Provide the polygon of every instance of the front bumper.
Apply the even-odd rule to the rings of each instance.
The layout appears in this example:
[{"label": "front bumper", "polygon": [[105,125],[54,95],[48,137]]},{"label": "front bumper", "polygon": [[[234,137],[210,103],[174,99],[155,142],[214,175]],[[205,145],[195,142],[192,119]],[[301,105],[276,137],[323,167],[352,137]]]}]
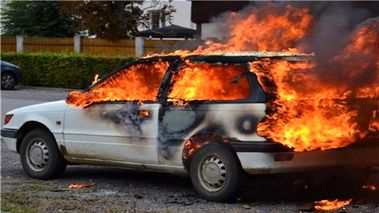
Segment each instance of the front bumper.
[{"label": "front bumper", "polygon": [[[243,168],[248,174],[258,174],[281,173],[306,171],[325,167],[342,166],[359,166],[366,167],[379,165],[379,141],[373,141],[369,142],[360,142],[348,147],[343,148],[320,151],[296,152],[292,151],[288,148],[281,145],[269,142],[262,142],[255,144],[257,142],[247,142],[254,145],[250,146],[245,141],[244,150],[242,145],[236,147],[237,141],[231,144],[235,150]],[[264,147],[264,143],[268,146]]]},{"label": "front bumper", "polygon": [[17,132],[17,129],[13,129],[3,128],[5,129],[1,129],[1,142],[4,142],[10,151],[17,152],[17,140],[16,136]]}]

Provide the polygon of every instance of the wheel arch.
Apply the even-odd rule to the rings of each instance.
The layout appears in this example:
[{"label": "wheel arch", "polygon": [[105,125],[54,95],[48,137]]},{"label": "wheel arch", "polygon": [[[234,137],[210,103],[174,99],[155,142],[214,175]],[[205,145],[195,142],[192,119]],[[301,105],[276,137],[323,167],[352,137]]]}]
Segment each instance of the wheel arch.
[{"label": "wheel arch", "polygon": [[43,129],[50,133],[53,137],[55,141],[56,139],[54,135],[48,127],[40,122],[34,121],[29,121],[25,123],[18,129],[18,130],[16,134],[17,142],[16,147],[18,154],[20,151],[20,149],[21,143],[26,134],[32,130],[37,129]]},{"label": "wheel arch", "polygon": [[216,134],[210,133],[199,133],[195,135],[194,135],[190,138],[184,142],[182,153],[182,161],[184,168],[188,171],[190,171],[191,163],[193,156],[200,150],[206,146],[209,145],[216,143],[221,145],[225,148],[230,150],[235,155],[238,162],[241,166],[241,163],[235,151],[232,147],[228,142],[228,139]]},{"label": "wheel arch", "polygon": [[3,71],[2,69],[2,74],[5,73],[10,73],[14,75],[14,76],[18,76],[17,75],[14,70],[10,69],[4,69]]},{"label": "wheel arch", "polygon": [[19,81],[19,77],[18,73],[15,73],[17,72],[11,69],[4,69],[6,70],[2,70],[1,74],[4,75],[6,73],[11,74],[15,79],[16,83],[20,82]]}]

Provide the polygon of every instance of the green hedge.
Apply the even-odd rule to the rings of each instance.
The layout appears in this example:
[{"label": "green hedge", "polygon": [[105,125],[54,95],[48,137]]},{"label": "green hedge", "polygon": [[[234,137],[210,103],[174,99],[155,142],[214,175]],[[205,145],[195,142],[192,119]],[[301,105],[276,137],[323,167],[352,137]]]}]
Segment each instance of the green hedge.
[{"label": "green hedge", "polygon": [[83,89],[89,86],[94,78],[95,74],[99,74],[100,77],[120,67],[126,63],[135,60],[135,58],[109,58],[76,54],[39,53],[5,53],[1,52],[1,60],[9,62],[18,65],[22,71],[22,84],[29,86],[58,87],[56,88],[70,88]]}]

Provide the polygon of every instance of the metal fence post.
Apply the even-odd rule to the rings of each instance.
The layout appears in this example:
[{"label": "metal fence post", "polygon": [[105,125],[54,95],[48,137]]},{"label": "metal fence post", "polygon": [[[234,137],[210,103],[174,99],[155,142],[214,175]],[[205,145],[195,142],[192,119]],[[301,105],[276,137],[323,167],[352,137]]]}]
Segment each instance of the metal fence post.
[{"label": "metal fence post", "polygon": [[16,50],[18,53],[22,53],[24,50],[24,35],[17,35],[16,38]]},{"label": "metal fence post", "polygon": [[81,53],[82,51],[82,43],[81,36],[79,35],[75,35],[74,38],[74,52],[77,53]]},{"label": "metal fence post", "polygon": [[135,55],[136,57],[140,57],[144,55],[144,37],[135,37]]}]

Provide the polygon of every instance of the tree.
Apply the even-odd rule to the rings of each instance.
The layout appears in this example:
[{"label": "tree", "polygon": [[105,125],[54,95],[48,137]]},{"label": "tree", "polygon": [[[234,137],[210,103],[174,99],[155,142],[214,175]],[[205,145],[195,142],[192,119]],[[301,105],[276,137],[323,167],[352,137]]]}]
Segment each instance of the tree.
[{"label": "tree", "polygon": [[[82,31],[86,31],[90,35],[95,35],[101,38],[105,38],[110,40],[114,40],[131,37],[137,32],[140,26],[146,27],[149,19],[149,14],[145,13],[146,9],[155,8],[160,2],[157,0],[153,1],[152,6],[141,10],[141,6],[144,0],[140,0],[136,1],[91,1],[69,2],[61,2],[63,12],[72,14],[75,19],[80,23]],[[171,14],[176,10],[170,5],[165,4],[159,9],[167,21],[171,22],[172,17]]]},{"label": "tree", "polygon": [[72,37],[78,30],[79,25],[75,19],[68,14],[61,11],[59,2],[55,1],[8,1],[5,5],[1,14],[2,18],[3,33],[9,35],[14,35],[21,34],[30,36],[53,37]]}]

